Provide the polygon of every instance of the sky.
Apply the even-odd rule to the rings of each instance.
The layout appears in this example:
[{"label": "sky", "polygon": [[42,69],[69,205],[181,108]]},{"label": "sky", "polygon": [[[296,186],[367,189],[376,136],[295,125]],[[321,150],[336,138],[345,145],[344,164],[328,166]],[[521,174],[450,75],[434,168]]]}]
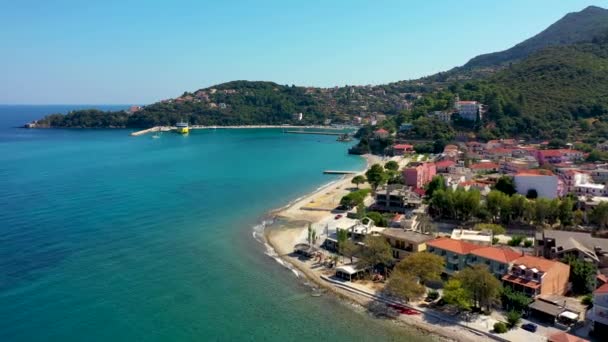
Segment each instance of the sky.
[{"label": "sky", "polygon": [[262,80],[295,85],[328,87],[358,84],[379,84],[421,77],[461,65],[477,55],[506,49],[536,34],[569,12],[579,11],[591,4],[608,8],[608,1],[558,0],[521,0],[499,1],[477,0],[368,0],[301,0],[217,1],[57,0],[0,0],[0,104],[146,104],[231,80]]}]

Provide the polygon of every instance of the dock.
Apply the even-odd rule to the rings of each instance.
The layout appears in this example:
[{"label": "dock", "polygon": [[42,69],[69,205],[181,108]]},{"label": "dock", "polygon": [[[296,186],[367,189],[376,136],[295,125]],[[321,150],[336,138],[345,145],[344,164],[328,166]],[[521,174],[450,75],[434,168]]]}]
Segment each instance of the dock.
[{"label": "dock", "polygon": [[304,134],[323,135],[329,135],[340,136],[345,134],[341,132],[334,132],[314,131],[301,131],[291,130],[287,130],[283,132],[285,133],[296,134]]},{"label": "dock", "polygon": [[133,132],[129,135],[134,136],[138,136],[143,135],[148,133],[170,131],[175,128],[171,127],[163,126],[156,126],[151,128],[150,128],[134,132]]},{"label": "dock", "polygon": [[357,171],[353,171],[335,170],[326,170],[322,172],[325,174],[343,175],[349,175],[356,174],[359,172]]}]

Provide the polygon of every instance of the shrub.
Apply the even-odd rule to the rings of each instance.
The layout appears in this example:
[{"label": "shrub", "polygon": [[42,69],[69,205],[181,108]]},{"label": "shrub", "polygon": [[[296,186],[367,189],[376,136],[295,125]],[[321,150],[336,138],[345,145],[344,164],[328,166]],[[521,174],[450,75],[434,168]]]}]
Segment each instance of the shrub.
[{"label": "shrub", "polygon": [[591,308],[593,305],[593,295],[591,294],[587,294],[581,299],[581,303],[589,308]]},{"label": "shrub", "polygon": [[502,322],[496,322],[493,327],[496,334],[506,333],[508,330],[506,324]]},{"label": "shrub", "polygon": [[440,295],[438,291],[434,290],[430,290],[427,295],[428,298],[432,300],[434,300],[438,299]]},{"label": "shrub", "polygon": [[500,240],[496,237],[493,237],[492,240],[492,245],[494,245],[498,243],[499,241]]},{"label": "shrub", "polygon": [[520,235],[515,235],[508,241],[508,245],[511,246],[520,246],[521,244],[524,239],[524,237]]},{"label": "shrub", "polygon": [[498,224],[486,223],[479,223],[474,226],[474,229],[479,231],[483,230],[487,230],[491,231],[494,235],[498,235],[505,234],[506,231],[504,227]]},{"label": "shrub", "polygon": [[533,245],[533,241],[529,239],[525,239],[527,240],[524,240],[524,247],[529,248]]},{"label": "shrub", "polygon": [[512,310],[507,313],[506,318],[508,323],[508,327],[511,329],[517,326],[521,320],[521,313],[517,311]]}]

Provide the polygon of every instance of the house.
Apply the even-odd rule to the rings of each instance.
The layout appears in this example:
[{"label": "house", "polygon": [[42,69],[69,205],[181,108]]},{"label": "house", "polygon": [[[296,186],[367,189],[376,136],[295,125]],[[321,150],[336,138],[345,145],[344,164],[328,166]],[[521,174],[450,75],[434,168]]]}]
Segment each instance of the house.
[{"label": "house", "polygon": [[417,188],[422,188],[428,183],[429,183],[436,174],[436,168],[434,163],[425,162],[423,163],[410,163],[403,171],[403,177],[406,185],[411,186]]},{"label": "house", "polygon": [[553,260],[562,260],[568,257],[574,257],[581,260],[591,262],[599,268],[604,268],[608,267],[608,238],[593,237],[590,233],[553,230],[544,230],[546,231],[536,233],[535,239],[534,254],[537,256]]},{"label": "house", "polygon": [[486,196],[491,192],[491,188],[489,184],[479,181],[467,180],[469,181],[462,181],[458,183],[454,186],[453,184],[452,187],[454,190],[460,188],[465,190],[466,191],[473,190],[471,189],[478,190],[481,194],[482,196]]},{"label": "house", "polygon": [[393,151],[393,155],[405,155],[403,154],[414,152],[414,146],[409,144],[397,144],[392,147]]},{"label": "house", "polygon": [[486,161],[482,161],[484,162],[481,162],[469,165],[470,169],[477,173],[483,173],[498,172],[499,168],[500,168],[499,164],[492,162]]},{"label": "house", "polygon": [[508,286],[531,297],[535,297],[541,295],[562,295],[568,290],[568,281],[570,273],[570,266],[560,262],[533,256],[522,256],[517,259],[513,260],[513,264],[506,275],[502,277],[504,286]]},{"label": "house", "polygon": [[428,116],[437,118],[438,120],[446,123],[450,123],[451,121],[453,112],[447,111],[434,111],[430,113],[429,112]]},{"label": "house", "polygon": [[399,127],[399,131],[402,132],[410,131],[413,127],[413,124],[411,123],[402,123]]},{"label": "house", "polygon": [[489,271],[499,279],[506,274],[512,265],[513,261],[522,256],[519,252],[507,247],[498,247],[489,246],[481,248],[475,249],[471,251],[468,261],[469,265],[483,264],[488,266]]},{"label": "house", "polygon": [[539,167],[538,161],[533,157],[529,156],[525,156],[520,158],[508,158],[503,162],[501,164],[500,171],[504,173],[515,174],[522,171]]},{"label": "house", "polygon": [[142,108],[141,106],[134,105],[129,108],[128,113],[131,114],[135,113],[143,109]]},{"label": "house", "polygon": [[461,118],[465,120],[474,121],[481,120],[483,115],[482,106],[479,102],[475,101],[455,101],[455,108]]},{"label": "house", "polygon": [[598,183],[608,183],[608,169],[598,168],[599,169],[590,170],[589,173],[593,180]]},{"label": "house", "polygon": [[377,138],[385,139],[386,138],[389,136],[389,132],[386,130],[381,128],[381,129],[376,130],[374,133]]},{"label": "house", "polygon": [[572,162],[583,159],[584,153],[579,151],[568,149],[549,149],[545,150],[536,150],[536,157],[540,165],[547,163],[555,164],[568,162]]},{"label": "house", "polygon": [[455,240],[459,240],[463,241],[477,245],[484,246],[489,246],[492,244],[492,240],[493,236],[491,232],[486,231],[482,231],[461,229],[454,229],[451,234],[451,239]]},{"label": "house", "polygon": [[375,202],[372,206],[373,209],[384,212],[389,212],[404,213],[407,209],[416,208],[422,204],[422,197],[408,188],[398,184],[391,184],[377,188],[375,195]]},{"label": "house", "polygon": [[393,257],[397,259],[402,259],[412,253],[426,251],[426,242],[434,239],[434,236],[400,228],[388,228],[381,232],[381,235],[386,238],[387,242],[391,245]]},{"label": "house", "polygon": [[563,192],[563,182],[555,175],[551,171],[542,169],[536,169],[534,170],[524,170],[517,173],[514,177],[514,182],[518,193],[525,196],[531,190],[535,190],[539,197],[553,199],[559,197]]},{"label": "house", "polygon": [[436,162],[435,161],[436,172],[441,173],[448,173],[450,167],[456,165],[456,162],[455,162],[451,160],[444,160]]},{"label": "house", "polygon": [[302,121],[303,117],[303,113],[299,112],[301,113],[296,113],[292,114],[292,119],[295,121]]},{"label": "house", "polygon": [[471,251],[479,248],[481,246],[460,240],[456,240],[446,237],[442,237],[427,242],[427,251],[445,258],[445,268],[444,273],[448,274],[452,274],[467,267],[467,258]]},{"label": "house", "polygon": [[501,160],[507,158],[513,157],[514,151],[516,150],[509,148],[494,148],[492,149],[486,149],[483,154],[486,158],[494,160]]},{"label": "house", "polygon": [[587,312],[586,318],[590,323],[590,333],[594,336],[608,336],[608,284],[604,284],[593,292],[593,308]]},{"label": "house", "polygon": [[481,154],[484,150],[486,145],[480,142],[475,141],[471,141],[465,143],[468,152],[477,154]]},{"label": "house", "polygon": [[547,341],[550,342],[589,342],[589,340],[573,335],[569,334],[565,332],[557,332],[547,337]]}]

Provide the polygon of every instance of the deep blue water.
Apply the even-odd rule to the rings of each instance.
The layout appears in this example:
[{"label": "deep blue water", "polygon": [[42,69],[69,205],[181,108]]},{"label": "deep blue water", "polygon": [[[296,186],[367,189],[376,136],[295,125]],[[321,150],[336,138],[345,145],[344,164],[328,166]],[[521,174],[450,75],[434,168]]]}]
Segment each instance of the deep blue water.
[{"label": "deep blue water", "polygon": [[346,146],[331,136],[289,135],[277,130],[235,130],[195,131],[189,135],[165,134],[158,140],[149,136],[129,137],[129,130],[21,129],[14,127],[52,112],[66,112],[75,106],[0,106],[0,341],[158,341],[253,340],[280,341],[425,339],[394,328],[390,323],[370,318],[365,312],[357,312],[334,299],[310,297],[310,290],[289,271],[264,254],[263,246],[252,237],[252,230],[268,210],[281,206],[335,178],[321,174],[323,169],[361,169],[364,160],[346,154]]}]

